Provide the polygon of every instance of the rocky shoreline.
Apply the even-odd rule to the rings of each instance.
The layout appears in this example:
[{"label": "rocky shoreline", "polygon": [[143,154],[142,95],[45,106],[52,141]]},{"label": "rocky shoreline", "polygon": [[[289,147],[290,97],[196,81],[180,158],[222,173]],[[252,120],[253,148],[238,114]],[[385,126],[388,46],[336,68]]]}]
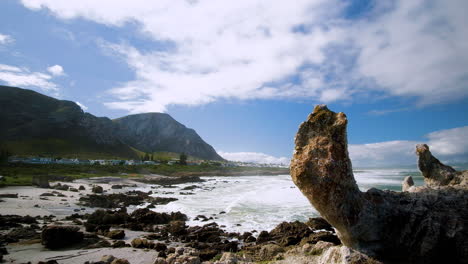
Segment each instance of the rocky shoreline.
[{"label": "rocky shoreline", "polygon": [[[295,222],[284,222],[269,232],[254,230],[242,233],[228,232],[207,216],[200,215],[196,217],[203,224],[198,226],[187,226],[188,216],[182,212],[162,213],[150,210],[158,203],[172,202],[154,196],[152,192],[134,191],[135,186],[143,184],[129,180],[113,182],[112,178],[99,182],[91,181],[87,184],[80,182],[66,182],[50,183],[49,188],[27,187],[0,189],[0,194],[3,200],[0,204],[5,206],[0,217],[0,255],[4,262],[9,263],[147,263],[153,264],[192,263],[252,263],[266,261],[275,261],[281,264],[292,256],[307,259],[327,250],[340,250],[341,244],[332,227],[322,218],[310,219],[307,223]],[[77,208],[60,215],[50,215],[46,209],[54,203]],[[187,191],[197,186],[187,186]],[[137,208],[142,206],[146,204],[146,208]]]}]

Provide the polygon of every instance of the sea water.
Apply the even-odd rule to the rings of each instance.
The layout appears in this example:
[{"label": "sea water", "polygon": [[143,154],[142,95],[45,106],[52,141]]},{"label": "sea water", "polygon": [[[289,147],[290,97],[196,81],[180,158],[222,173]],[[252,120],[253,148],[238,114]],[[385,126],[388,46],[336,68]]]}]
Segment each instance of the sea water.
[{"label": "sea water", "polygon": [[[255,176],[215,177],[202,177],[206,182],[183,184],[169,188],[153,185],[139,189],[143,191],[152,190],[157,197],[174,197],[180,199],[165,205],[157,205],[154,211],[163,212],[181,211],[189,216],[188,225],[202,225],[214,221],[228,231],[237,232],[270,230],[283,221],[305,221],[309,218],[319,216],[317,212],[294,184],[289,175],[280,175],[278,176]],[[417,170],[403,169],[366,169],[354,171],[355,178],[359,187],[362,191],[372,188],[400,191],[404,177],[411,175],[418,186],[423,184],[423,178]],[[207,222],[202,222],[194,219],[199,215],[214,218]],[[184,187],[196,185],[194,190],[182,190]],[[186,196],[180,193],[189,193]]]}]

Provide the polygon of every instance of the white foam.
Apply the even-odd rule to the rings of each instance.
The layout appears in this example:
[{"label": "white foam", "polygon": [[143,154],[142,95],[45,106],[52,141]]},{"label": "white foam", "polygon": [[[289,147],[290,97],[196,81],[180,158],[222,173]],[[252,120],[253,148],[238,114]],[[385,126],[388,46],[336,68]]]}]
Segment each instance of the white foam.
[{"label": "white foam", "polygon": [[[194,185],[193,183],[180,185],[175,188],[159,188],[152,191],[159,191],[153,196],[166,197],[175,197],[180,200],[164,205],[159,205],[153,210],[161,212],[181,211],[190,217],[188,225],[201,225],[207,223],[192,220],[199,214],[209,217],[214,217],[213,221],[226,226],[225,230],[240,232],[256,230],[270,230],[283,221],[305,221],[310,217],[319,216],[316,211],[293,183],[289,175],[281,175],[279,176],[249,176],[227,177],[203,177],[208,181],[194,184],[201,187],[187,192],[193,192],[195,195],[179,195],[180,190],[187,186]],[[382,188],[399,189],[404,176],[403,172],[408,170],[360,170],[354,174],[358,184],[363,191],[373,187]],[[163,191],[168,192],[176,192],[173,194],[162,194]],[[146,191],[152,190],[148,187],[141,190]],[[223,210],[225,214],[220,214]]]}]

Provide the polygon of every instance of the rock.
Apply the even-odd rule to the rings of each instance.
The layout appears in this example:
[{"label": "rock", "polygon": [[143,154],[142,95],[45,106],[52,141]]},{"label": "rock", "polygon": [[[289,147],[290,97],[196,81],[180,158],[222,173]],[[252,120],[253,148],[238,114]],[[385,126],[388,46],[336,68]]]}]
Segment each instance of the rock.
[{"label": "rock", "polygon": [[32,178],[32,185],[42,188],[50,188],[49,179],[50,178],[46,175],[34,175]]},{"label": "rock", "polygon": [[280,260],[268,262],[272,264],[288,264],[292,263],[297,264],[383,264],[357,251],[344,246],[333,246],[333,244],[325,242],[321,242],[314,245],[307,244],[302,247],[294,248],[281,255]]},{"label": "rock", "polygon": [[120,240],[119,241],[115,241],[112,245],[113,248],[117,248],[128,247],[131,245],[125,243],[124,241]]},{"label": "rock", "polygon": [[[347,120],[345,113],[335,113],[323,106],[317,106],[305,122],[301,124],[295,140],[296,147],[290,168],[293,181],[316,209],[335,228],[340,239],[345,245],[383,261],[394,262],[449,263],[465,263],[468,258],[468,191],[460,182],[464,182],[463,172],[453,176],[453,172],[440,164],[429,156],[428,148],[419,146],[417,151],[420,158],[419,166],[431,186],[438,185],[437,188],[423,187],[414,192],[401,192],[383,191],[373,188],[364,193],[360,191],[354,179],[351,162],[348,155],[346,130]],[[335,249],[341,251],[348,247]],[[342,251],[337,253],[345,255]]]},{"label": "rock", "polygon": [[260,249],[258,253],[258,259],[261,261],[267,261],[271,260],[277,255],[280,253],[284,252],[284,248],[274,244],[266,244],[268,245],[263,245]]},{"label": "rock", "polygon": [[157,257],[153,263],[154,264],[168,264],[165,258],[159,257]]},{"label": "rock", "polygon": [[93,185],[92,192],[95,193],[103,193],[103,187],[98,185],[94,186]]},{"label": "rock", "polygon": [[410,176],[406,176],[408,177],[405,177],[402,183],[402,191],[409,191],[410,188],[414,186],[414,182],[412,177]]},{"label": "rock", "polygon": [[111,264],[130,264],[130,262],[126,259],[116,259],[112,261]]},{"label": "rock", "polygon": [[38,239],[40,238],[40,234],[38,234],[34,228],[28,227],[16,227],[18,228],[14,228],[7,233],[4,237],[4,240],[9,243],[16,242],[17,242],[21,239]]},{"label": "rock", "polygon": [[168,232],[174,236],[178,236],[183,235],[187,233],[185,221],[171,221],[169,224],[168,228]]},{"label": "rock", "polygon": [[100,261],[106,264],[109,264],[116,259],[114,256],[110,255],[106,255],[102,256],[102,257]]},{"label": "rock", "polygon": [[231,252],[226,252],[224,253],[223,253],[220,259],[219,263],[226,264],[237,264],[239,263],[239,259],[236,254],[235,254]]},{"label": "rock", "polygon": [[106,235],[108,237],[112,239],[123,239],[125,237],[125,233],[124,230],[113,230],[109,231]]},{"label": "rock", "polygon": [[79,227],[65,226],[48,226],[43,229],[41,237],[42,241],[42,244],[46,247],[50,249],[55,249],[70,246],[74,244],[78,243],[82,241],[84,236],[82,232],[79,232]]},{"label": "rock", "polygon": [[46,261],[40,261],[36,264],[57,264],[59,263],[55,260],[50,260]]},{"label": "rock", "polygon": [[111,189],[121,189],[124,187],[121,185],[113,185],[112,184]]},{"label": "rock", "polygon": [[131,243],[132,247],[137,248],[154,248],[154,244],[155,245],[153,242],[146,239],[138,238],[136,238],[131,241]]},{"label": "rock", "polygon": [[17,193],[13,194],[3,193],[5,194],[0,194],[0,198],[18,198],[18,194]]},{"label": "rock", "polygon": [[290,223],[284,222],[275,227],[269,234],[271,239],[277,241],[278,244],[282,246],[296,245],[304,238],[309,236],[313,231],[305,224],[299,221],[295,221]]},{"label": "rock", "polygon": [[321,241],[332,243],[335,245],[339,245],[342,243],[336,235],[329,232],[320,231],[322,232],[318,232],[310,234],[308,237],[302,239],[300,243],[302,245],[307,244],[305,243],[311,244],[315,244]]},{"label": "rock", "polygon": [[261,231],[256,240],[257,244],[263,243],[268,241],[270,240],[270,236],[268,232],[266,231]]},{"label": "rock", "polygon": [[465,188],[468,188],[468,171],[462,172],[458,172],[450,166],[446,166],[431,154],[429,147],[425,144],[418,144],[416,147],[416,153],[419,157],[418,166],[424,177],[426,185],[432,187],[452,185],[458,185],[465,186]]},{"label": "rock", "polygon": [[150,224],[154,225],[163,224],[167,224],[171,221],[184,221],[188,220],[187,216],[186,215],[179,212],[172,212],[171,214],[163,213],[158,213],[150,210],[146,208],[141,208],[143,209],[138,209],[133,212],[130,216],[132,219],[132,221],[143,224]]},{"label": "rock", "polygon": [[69,188],[69,191],[74,192],[79,192],[79,190],[75,188]]},{"label": "rock", "polygon": [[39,195],[45,197],[50,196],[48,197],[53,196],[51,197],[55,196],[53,193],[43,193]]},{"label": "rock", "polygon": [[87,189],[82,185],[80,185],[78,189],[78,190],[82,191]]}]

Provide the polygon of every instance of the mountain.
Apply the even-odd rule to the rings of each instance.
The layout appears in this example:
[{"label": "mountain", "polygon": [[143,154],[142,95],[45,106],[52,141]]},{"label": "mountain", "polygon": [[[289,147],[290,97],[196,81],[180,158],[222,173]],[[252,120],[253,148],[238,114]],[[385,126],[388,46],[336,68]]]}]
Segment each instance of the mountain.
[{"label": "mountain", "polygon": [[131,115],[114,120],[104,117],[96,117],[83,111],[75,102],[55,99],[30,90],[6,86],[0,86],[0,143],[16,154],[28,154],[54,156],[71,156],[95,158],[138,158],[139,151],[148,152],[160,152],[158,151],[185,153],[202,159],[223,160],[210,145],[205,142],[193,129],[187,128],[166,114],[154,113]]},{"label": "mountain", "polygon": [[170,115],[163,113],[146,113],[142,114],[131,115],[113,120],[119,127],[119,135],[127,143],[135,148],[145,152],[167,151],[169,152],[184,153],[204,159],[211,160],[223,160],[216,152],[213,147],[208,144],[192,129],[186,127],[175,120]]}]

